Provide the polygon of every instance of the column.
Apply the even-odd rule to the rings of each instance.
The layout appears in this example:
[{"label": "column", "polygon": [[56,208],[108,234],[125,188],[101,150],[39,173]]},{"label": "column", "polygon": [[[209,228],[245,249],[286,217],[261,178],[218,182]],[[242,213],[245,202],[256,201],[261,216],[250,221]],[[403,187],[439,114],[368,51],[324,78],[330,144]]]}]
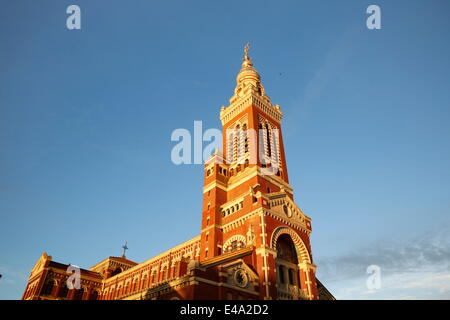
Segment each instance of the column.
[{"label": "column", "polygon": [[313,300],[318,299],[318,292],[315,277],[315,273],[316,267],[314,264],[307,262],[303,262],[298,265],[299,266],[300,280],[300,285],[301,289],[306,289],[308,299]]}]

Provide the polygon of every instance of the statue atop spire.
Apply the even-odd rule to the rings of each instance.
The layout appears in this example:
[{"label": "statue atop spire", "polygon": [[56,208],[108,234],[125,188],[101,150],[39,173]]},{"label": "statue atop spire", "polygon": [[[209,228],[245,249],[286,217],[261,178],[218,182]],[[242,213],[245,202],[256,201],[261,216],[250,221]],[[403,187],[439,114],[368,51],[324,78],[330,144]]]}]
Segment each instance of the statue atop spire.
[{"label": "statue atop spire", "polygon": [[244,55],[243,62],[242,66],[243,68],[252,67],[252,64],[250,56],[249,58],[250,42],[247,42],[244,48]]},{"label": "statue atop spire", "polygon": [[255,95],[261,96],[265,96],[265,92],[263,87],[261,83],[260,75],[254,67],[252,60],[249,55],[250,47],[250,42],[246,42],[244,49],[244,55],[242,59],[242,64],[241,69],[238,74],[236,78],[236,86],[234,94],[230,101],[234,101],[239,98],[247,94],[249,90],[253,90]]},{"label": "statue atop spire", "polygon": [[244,59],[248,60],[249,58],[249,52],[250,46],[250,42],[247,42],[244,48],[244,54],[245,52]]}]

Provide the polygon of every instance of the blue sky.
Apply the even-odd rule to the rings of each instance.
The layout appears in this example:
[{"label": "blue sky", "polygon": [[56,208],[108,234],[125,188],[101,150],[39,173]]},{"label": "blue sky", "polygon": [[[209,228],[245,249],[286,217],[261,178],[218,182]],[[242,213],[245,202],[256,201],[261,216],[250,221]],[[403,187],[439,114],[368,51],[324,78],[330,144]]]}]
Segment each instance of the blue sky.
[{"label": "blue sky", "polygon": [[[273,104],[280,104],[284,115],[283,133],[290,178],[298,205],[313,219],[312,245],[319,277],[339,299],[450,298],[450,164],[450,58],[448,1],[138,1],[32,0],[0,1],[0,243],[0,299],[20,299],[32,266],[44,250],[57,261],[88,267],[110,255],[120,255],[123,242],[128,240],[128,258],[140,262],[198,234],[200,227],[202,187],[202,165],[175,166],[170,160],[172,130],[179,128],[193,129],[194,120],[202,120],[204,128],[220,128],[219,111],[232,95],[246,40],[252,43],[250,54]],[[66,9],[71,3],[81,6],[82,30],[70,31],[66,28]],[[365,287],[367,265],[378,264],[382,272],[382,287],[372,292]],[[378,3],[382,13],[382,30],[366,29],[366,7]]]}]

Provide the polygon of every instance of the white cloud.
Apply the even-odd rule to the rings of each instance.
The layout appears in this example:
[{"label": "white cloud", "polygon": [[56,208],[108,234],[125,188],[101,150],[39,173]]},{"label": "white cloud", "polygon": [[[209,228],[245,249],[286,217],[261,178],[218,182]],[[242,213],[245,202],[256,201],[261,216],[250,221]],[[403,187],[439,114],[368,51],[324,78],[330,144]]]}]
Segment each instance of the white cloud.
[{"label": "white cloud", "polygon": [[[428,232],[424,235],[400,242],[391,242],[387,241],[340,256],[315,261],[318,266],[318,277],[338,299],[450,299],[450,224],[442,224],[437,228]],[[381,288],[377,290],[369,290],[365,282],[369,276],[366,272],[366,267],[373,264],[379,265],[381,269]]]}]

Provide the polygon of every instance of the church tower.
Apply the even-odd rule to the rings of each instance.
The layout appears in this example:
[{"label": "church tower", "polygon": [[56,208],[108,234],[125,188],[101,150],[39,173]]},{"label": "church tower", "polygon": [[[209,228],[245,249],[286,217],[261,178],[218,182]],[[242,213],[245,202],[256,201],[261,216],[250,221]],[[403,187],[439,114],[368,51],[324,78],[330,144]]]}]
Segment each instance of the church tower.
[{"label": "church tower", "polygon": [[253,251],[253,260],[252,267],[258,276],[260,299],[318,299],[318,293],[314,266],[312,259],[310,243],[311,221],[294,202],[293,190],[289,182],[281,128],[282,113],[280,107],[272,104],[263,87],[259,73],[255,70],[252,60],[249,56],[249,44],[246,44],[242,65],[236,79],[236,87],[227,107],[222,106],[220,114],[223,130],[223,153],[216,151],[205,164],[204,171],[203,205],[199,259],[201,264],[208,264],[239,252],[246,248]]},{"label": "church tower", "polygon": [[289,182],[281,128],[282,113],[280,107],[271,103],[262,84],[260,75],[254,67],[246,44],[242,65],[236,79],[236,88],[228,106],[221,107],[220,118],[223,128],[223,152],[217,151],[205,162],[201,229],[200,234],[141,263],[128,260],[124,251],[128,249],[125,243],[122,257],[111,256],[99,262],[89,269],[79,269],[80,284],[78,288],[69,285],[72,277],[71,265],[54,261],[44,252],[32,270],[22,299],[69,300],[105,300],[132,299],[136,300],[177,299],[189,300],[228,299],[246,300],[273,299],[305,300],[326,299],[334,300],[332,294],[316,279],[310,244],[311,221],[294,202],[294,194]]}]

